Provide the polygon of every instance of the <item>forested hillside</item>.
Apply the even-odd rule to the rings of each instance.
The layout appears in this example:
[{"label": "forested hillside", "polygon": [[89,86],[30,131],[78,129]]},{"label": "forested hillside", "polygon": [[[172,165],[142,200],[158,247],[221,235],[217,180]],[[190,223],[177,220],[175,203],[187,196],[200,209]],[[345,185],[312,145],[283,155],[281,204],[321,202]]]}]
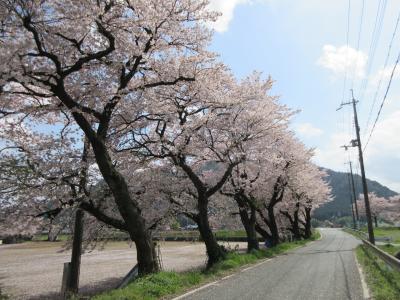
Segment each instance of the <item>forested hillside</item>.
[{"label": "forested hillside", "polygon": [[[340,217],[341,216],[351,215],[350,204],[350,200],[348,180],[347,173],[339,172],[334,171],[326,168],[328,175],[327,181],[328,180],[332,188],[332,193],[335,198],[332,202],[327,203],[323,206],[317,209],[314,214],[314,217],[320,219],[328,219],[334,216]],[[396,195],[397,193],[382,185],[376,181],[374,181],[367,179],[367,181],[369,192],[374,192],[380,197],[390,197]],[[362,193],[362,188],[361,177],[358,175],[354,175],[356,193],[358,198],[358,194]]]}]

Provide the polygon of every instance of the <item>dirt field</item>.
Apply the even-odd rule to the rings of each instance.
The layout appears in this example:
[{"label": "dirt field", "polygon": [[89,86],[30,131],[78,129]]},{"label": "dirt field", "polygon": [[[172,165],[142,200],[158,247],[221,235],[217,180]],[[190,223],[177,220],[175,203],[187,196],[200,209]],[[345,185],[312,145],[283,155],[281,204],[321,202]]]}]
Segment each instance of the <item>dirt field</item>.
[{"label": "dirt field", "polygon": [[[60,290],[62,277],[63,263],[70,261],[70,251],[61,252],[62,242],[51,243],[47,242],[30,242],[16,245],[0,245],[0,286],[4,293],[8,295],[13,299],[56,299]],[[136,263],[136,251],[134,247],[130,248],[128,244],[123,242],[114,242],[106,245],[105,250],[86,253],[82,256],[82,263],[80,279],[80,293],[91,294],[95,292],[115,287],[119,282]],[[204,243],[174,242],[163,242],[161,246],[162,260],[164,269],[181,271],[203,266],[206,260]],[[240,244],[241,249],[245,247],[245,243],[231,243],[231,247]]]}]

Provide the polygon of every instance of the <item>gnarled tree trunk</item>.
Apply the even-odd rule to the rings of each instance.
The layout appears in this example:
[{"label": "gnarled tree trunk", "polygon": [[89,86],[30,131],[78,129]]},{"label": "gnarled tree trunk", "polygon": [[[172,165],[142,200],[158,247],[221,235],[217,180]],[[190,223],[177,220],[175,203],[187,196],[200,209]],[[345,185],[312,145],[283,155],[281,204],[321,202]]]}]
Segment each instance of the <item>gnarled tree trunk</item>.
[{"label": "gnarled tree trunk", "polygon": [[239,214],[244,228],[246,232],[247,246],[247,252],[251,252],[253,250],[259,250],[259,244],[257,236],[256,227],[255,229],[256,223],[256,210],[254,206],[251,202],[245,195],[238,193],[234,194],[234,199],[238,205],[239,209]]},{"label": "gnarled tree trunk", "polygon": [[197,220],[195,220],[198,225],[201,237],[205,244],[208,258],[207,264],[207,268],[209,268],[216,263],[226,257],[226,252],[223,247],[218,244],[209,224],[208,215],[208,209],[207,200],[199,200],[198,207],[198,211],[199,211]]},{"label": "gnarled tree trunk", "polygon": [[299,208],[300,204],[298,203],[296,203],[296,208],[294,212],[292,226],[292,231],[295,240],[299,240],[301,239],[301,235],[299,223]]},{"label": "gnarled tree trunk", "polygon": [[278,228],[274,212],[274,206],[270,206],[272,207],[268,207],[267,211],[268,211],[269,224],[269,228],[271,233],[271,240],[272,246],[274,246],[278,245],[280,240]]},{"label": "gnarled tree trunk", "polygon": [[305,210],[305,233],[304,237],[307,239],[311,237],[312,233],[311,228],[311,208],[306,207]]},{"label": "gnarled tree trunk", "polygon": [[258,250],[259,248],[259,244],[257,236],[256,227],[256,212],[254,208],[250,208],[250,216],[245,208],[241,209],[240,207],[239,212],[241,220],[246,232],[247,244],[247,252],[251,252],[253,250]]},{"label": "gnarled tree trunk", "polygon": [[261,235],[265,240],[271,240],[272,237],[271,236],[260,224],[256,222],[255,228],[257,233]]}]

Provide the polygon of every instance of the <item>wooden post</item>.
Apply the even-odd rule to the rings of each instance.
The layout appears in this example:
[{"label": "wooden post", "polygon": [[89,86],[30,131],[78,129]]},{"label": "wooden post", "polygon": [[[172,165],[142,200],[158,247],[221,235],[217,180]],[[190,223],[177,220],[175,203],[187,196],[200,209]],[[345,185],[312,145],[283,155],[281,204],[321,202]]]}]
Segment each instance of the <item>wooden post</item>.
[{"label": "wooden post", "polygon": [[83,226],[83,220],[84,214],[83,210],[79,209],[76,212],[73,241],[71,259],[69,276],[68,285],[68,292],[74,294],[78,293],[79,283],[80,268],[82,248]]},{"label": "wooden post", "polygon": [[63,274],[62,278],[61,295],[64,300],[65,299],[67,298],[67,290],[69,285],[68,282],[70,275],[70,262],[65,262],[63,268]]}]

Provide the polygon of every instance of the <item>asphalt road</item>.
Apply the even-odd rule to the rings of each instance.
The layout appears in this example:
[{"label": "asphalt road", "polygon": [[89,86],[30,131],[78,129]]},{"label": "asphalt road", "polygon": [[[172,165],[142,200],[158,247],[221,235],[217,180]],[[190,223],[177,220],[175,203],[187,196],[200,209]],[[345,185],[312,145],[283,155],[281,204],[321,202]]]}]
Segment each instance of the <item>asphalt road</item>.
[{"label": "asphalt road", "polygon": [[359,243],[354,237],[338,229],[321,229],[322,239],[286,254],[260,264],[252,268],[245,269],[234,275],[215,283],[209,285],[204,288],[180,298],[194,300],[198,299],[217,300],[249,299],[253,300],[257,299],[280,300],[288,299],[305,300],[319,299],[326,300],[364,299],[361,281],[353,250]]}]

